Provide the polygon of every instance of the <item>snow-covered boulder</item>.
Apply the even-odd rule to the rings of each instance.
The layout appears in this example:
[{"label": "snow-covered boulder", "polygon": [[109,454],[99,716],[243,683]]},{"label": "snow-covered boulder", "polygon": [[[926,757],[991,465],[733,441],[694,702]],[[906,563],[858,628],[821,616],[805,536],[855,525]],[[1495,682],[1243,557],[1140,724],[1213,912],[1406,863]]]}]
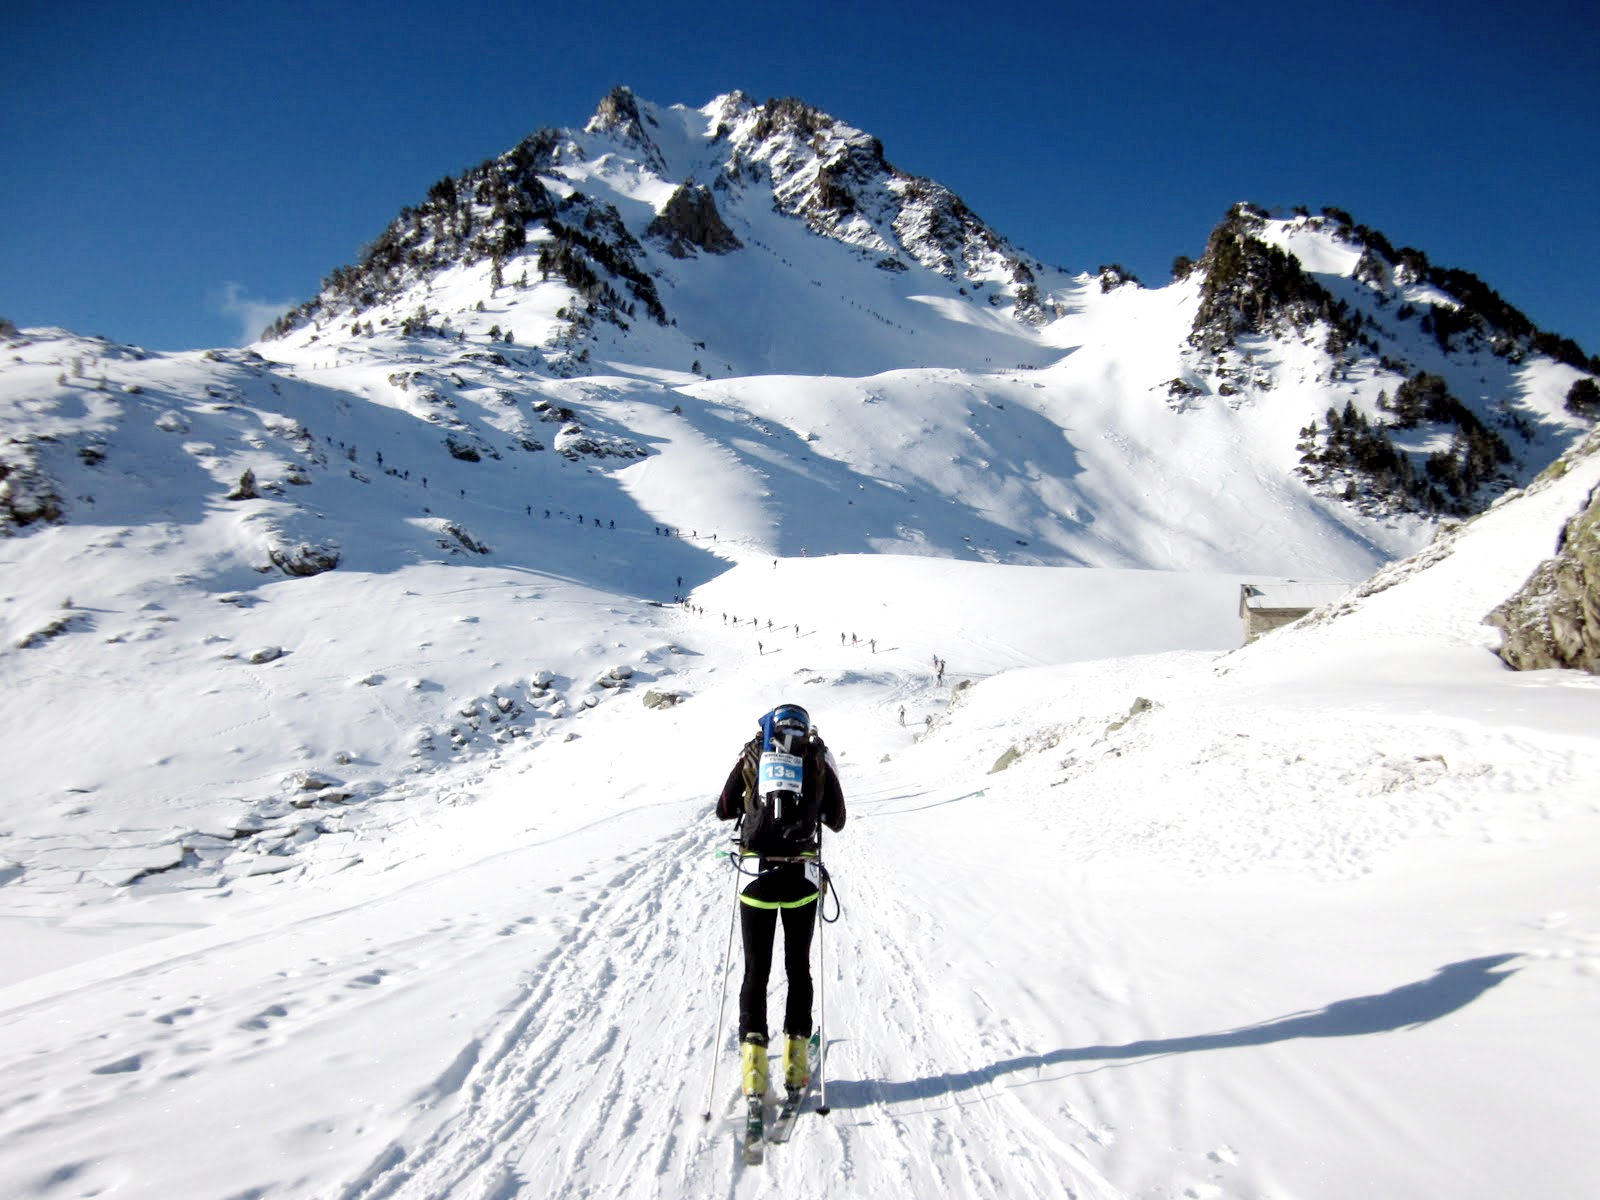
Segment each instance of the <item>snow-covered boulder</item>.
[{"label": "snow-covered boulder", "polygon": [[273,564],[289,575],[297,577],[310,577],[335,569],[341,560],[341,549],[333,543],[317,544],[303,541],[298,543],[273,545],[267,552]]}]

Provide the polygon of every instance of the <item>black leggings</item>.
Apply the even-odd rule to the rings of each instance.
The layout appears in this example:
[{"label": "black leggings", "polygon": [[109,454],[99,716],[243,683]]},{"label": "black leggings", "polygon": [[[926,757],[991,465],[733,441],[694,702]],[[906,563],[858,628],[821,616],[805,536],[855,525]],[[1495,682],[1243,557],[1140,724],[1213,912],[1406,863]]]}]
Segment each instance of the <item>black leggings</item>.
[{"label": "black leggings", "polygon": [[767,1037],[767,988],[771,970],[777,921],[781,912],[784,934],[784,961],[788,985],[784,1032],[804,1038],[811,1034],[813,987],[809,964],[810,949],[818,905],[815,898],[799,906],[777,909],[740,904],[745,967],[740,996],[740,1038],[752,1033]]}]

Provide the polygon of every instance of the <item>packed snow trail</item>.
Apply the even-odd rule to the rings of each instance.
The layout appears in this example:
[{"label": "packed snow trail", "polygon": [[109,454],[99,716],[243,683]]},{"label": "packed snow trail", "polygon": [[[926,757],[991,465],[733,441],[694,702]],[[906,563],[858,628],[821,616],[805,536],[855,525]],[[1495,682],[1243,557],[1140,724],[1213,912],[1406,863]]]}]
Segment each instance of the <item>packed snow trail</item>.
[{"label": "packed snow trail", "polygon": [[[714,873],[696,868],[713,860],[721,831],[703,820],[688,830],[618,857],[618,870],[592,898],[560,945],[533,969],[525,990],[483,1041],[456,1109],[415,1148],[396,1144],[342,1194],[349,1200],[386,1197],[491,1197],[508,1195],[525,1182],[553,1195],[632,1195],[670,1159],[684,1110],[689,1061],[662,1062],[651,1048],[679,1047],[687,1057],[697,1040],[709,1044],[709,1023],[694,1023],[703,1005],[683,1003],[705,990],[713,948],[701,934],[716,917],[717,889],[706,887]],[[541,1138],[545,1120],[582,1114],[580,1123],[559,1140]]]},{"label": "packed snow trail", "polygon": [[[724,939],[732,911],[731,873],[717,856],[730,828],[703,815],[683,831],[617,857],[615,872],[589,899],[558,946],[532,966],[523,993],[460,1053],[434,1092],[450,1104],[444,1114],[427,1110],[340,1193],[342,1200],[491,1200],[531,1189],[550,1196],[660,1197],[716,1194],[743,1177],[737,1159],[736,951],[719,1046],[720,1081],[709,1126],[699,1116],[708,1067]],[[916,892],[875,883],[866,858],[843,835],[829,844],[845,916],[820,934],[827,969],[830,1116],[803,1113],[792,1142],[767,1157],[768,1185],[738,1183],[738,1194],[780,1194],[818,1176],[911,1194],[1056,1196],[1067,1179],[1079,1197],[1119,1197],[1080,1154],[1005,1094],[1004,1083],[977,1077],[955,1012],[938,996],[939,963],[921,961],[907,948],[938,938],[939,919],[907,901]],[[993,1177],[992,1155],[1015,1156],[1020,1169],[1004,1179]],[[1026,1049],[1003,1038],[983,1047],[1002,1060]],[[780,962],[771,981],[775,997],[785,988]],[[559,1119],[563,1136],[548,1136]]]}]

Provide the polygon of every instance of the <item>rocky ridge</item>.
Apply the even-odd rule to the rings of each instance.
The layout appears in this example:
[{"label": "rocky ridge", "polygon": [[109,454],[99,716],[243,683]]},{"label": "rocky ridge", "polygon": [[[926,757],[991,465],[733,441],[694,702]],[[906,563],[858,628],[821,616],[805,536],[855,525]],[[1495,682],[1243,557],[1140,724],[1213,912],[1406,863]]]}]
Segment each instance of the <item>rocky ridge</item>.
[{"label": "rocky ridge", "polygon": [[[1564,526],[1555,554],[1537,568],[1523,588],[1492,611],[1485,621],[1504,632],[1504,641],[1498,653],[1507,664],[1517,670],[1572,668],[1600,675],[1600,491],[1591,493],[1584,508]],[[1579,458],[1600,453],[1600,435],[1592,435],[1584,445],[1552,466],[1547,474],[1559,477]]]}]

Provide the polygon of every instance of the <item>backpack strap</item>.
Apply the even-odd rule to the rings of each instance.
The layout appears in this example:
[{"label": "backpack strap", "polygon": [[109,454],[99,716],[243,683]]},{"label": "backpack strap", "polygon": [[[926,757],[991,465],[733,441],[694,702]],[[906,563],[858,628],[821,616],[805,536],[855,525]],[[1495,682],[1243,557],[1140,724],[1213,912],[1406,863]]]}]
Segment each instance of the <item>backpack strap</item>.
[{"label": "backpack strap", "polygon": [[744,788],[744,815],[753,814],[757,799],[757,782],[759,763],[759,749],[760,741],[759,737],[746,742],[741,755],[741,771]]}]

